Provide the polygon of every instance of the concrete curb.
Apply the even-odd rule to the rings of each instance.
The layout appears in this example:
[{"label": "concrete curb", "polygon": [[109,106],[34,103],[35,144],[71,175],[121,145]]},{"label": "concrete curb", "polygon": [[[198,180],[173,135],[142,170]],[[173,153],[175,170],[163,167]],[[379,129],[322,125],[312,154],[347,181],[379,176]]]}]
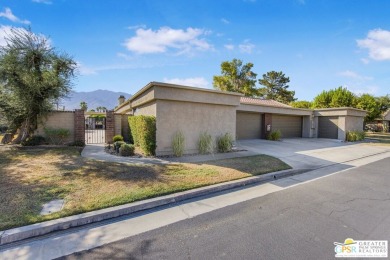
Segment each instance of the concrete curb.
[{"label": "concrete curb", "polygon": [[302,169],[298,170],[290,169],[246,178],[190,190],[136,202],[127,204],[94,211],[77,215],[62,218],[43,222],[17,228],[9,229],[10,230],[0,231],[0,245],[8,244],[30,238],[47,234],[53,232],[67,229],[113,218],[161,206],[180,202],[189,199],[214,193],[244,186],[256,183],[265,182],[305,172],[313,169]]}]

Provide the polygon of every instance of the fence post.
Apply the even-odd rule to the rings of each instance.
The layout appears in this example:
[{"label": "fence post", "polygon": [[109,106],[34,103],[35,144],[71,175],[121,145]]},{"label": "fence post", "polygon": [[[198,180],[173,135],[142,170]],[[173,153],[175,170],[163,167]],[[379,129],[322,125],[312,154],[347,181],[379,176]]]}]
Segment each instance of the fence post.
[{"label": "fence post", "polygon": [[106,124],[105,137],[106,143],[111,143],[113,142],[113,138],[115,134],[115,120],[114,111],[112,110],[108,111],[106,111]]},{"label": "fence post", "polygon": [[80,109],[75,109],[74,116],[74,141],[80,141],[85,142],[85,123],[84,110]]}]

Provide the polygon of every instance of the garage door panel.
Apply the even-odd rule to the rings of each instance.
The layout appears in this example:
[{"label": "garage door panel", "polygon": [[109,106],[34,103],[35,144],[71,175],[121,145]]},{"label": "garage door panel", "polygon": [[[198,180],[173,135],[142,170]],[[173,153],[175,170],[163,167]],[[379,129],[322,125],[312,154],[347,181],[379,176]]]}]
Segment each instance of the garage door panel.
[{"label": "garage door panel", "polygon": [[276,115],[272,115],[272,130],[280,130],[283,138],[302,137],[302,117],[300,116],[294,116]]},{"label": "garage door panel", "polygon": [[318,120],[318,137],[320,138],[324,138],[337,139],[338,137],[338,118],[337,116],[333,117],[327,117],[323,116],[325,117],[319,117]]},{"label": "garage door panel", "polygon": [[236,136],[238,140],[247,139],[260,139],[261,137],[261,114],[259,113],[251,113],[237,112],[236,123]]}]

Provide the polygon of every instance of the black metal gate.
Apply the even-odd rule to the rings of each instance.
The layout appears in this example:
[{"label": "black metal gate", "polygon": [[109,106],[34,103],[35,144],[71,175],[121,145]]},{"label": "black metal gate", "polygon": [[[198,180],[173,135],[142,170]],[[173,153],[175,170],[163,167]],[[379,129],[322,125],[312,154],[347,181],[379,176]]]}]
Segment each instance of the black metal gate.
[{"label": "black metal gate", "polygon": [[105,143],[106,118],[104,117],[89,117],[85,118],[85,142],[88,144],[100,144]]}]

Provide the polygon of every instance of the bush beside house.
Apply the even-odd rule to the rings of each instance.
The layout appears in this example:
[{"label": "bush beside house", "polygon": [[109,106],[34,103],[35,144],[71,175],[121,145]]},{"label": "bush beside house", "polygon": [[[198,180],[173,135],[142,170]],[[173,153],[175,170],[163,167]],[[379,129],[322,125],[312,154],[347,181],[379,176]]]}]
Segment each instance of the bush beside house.
[{"label": "bush beside house", "polygon": [[133,116],[129,117],[129,124],[131,131],[132,137],[134,142],[134,146],[140,147],[144,154],[148,156],[151,155],[155,155],[156,145],[156,117],[152,116],[145,116],[141,115],[139,116]]}]

